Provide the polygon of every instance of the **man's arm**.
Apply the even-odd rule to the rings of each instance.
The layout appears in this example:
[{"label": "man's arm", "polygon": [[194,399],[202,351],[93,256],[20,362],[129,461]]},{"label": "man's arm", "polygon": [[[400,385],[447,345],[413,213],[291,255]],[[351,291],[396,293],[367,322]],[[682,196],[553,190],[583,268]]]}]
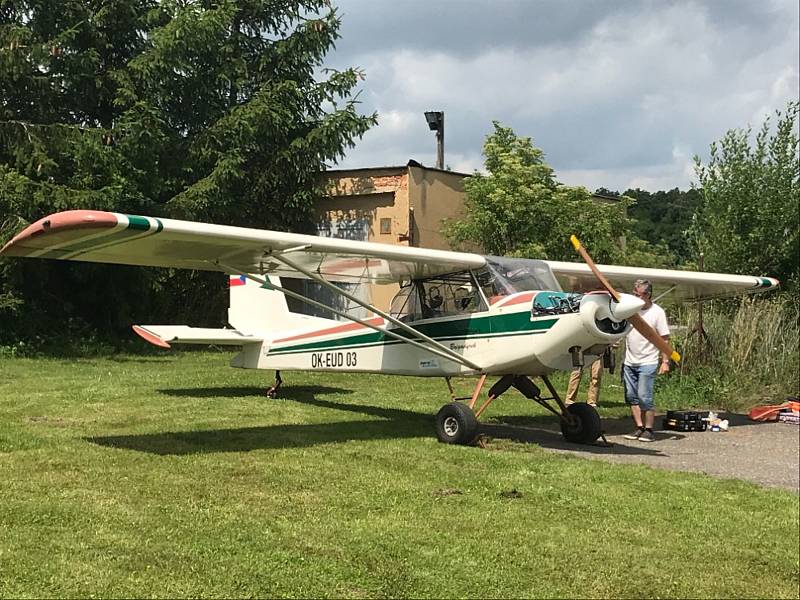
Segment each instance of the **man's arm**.
[{"label": "man's arm", "polygon": [[[670,359],[669,355],[662,353],[661,356],[661,362],[659,367],[658,374],[663,374],[669,372],[670,368]],[[660,336],[669,344],[670,335]]]}]

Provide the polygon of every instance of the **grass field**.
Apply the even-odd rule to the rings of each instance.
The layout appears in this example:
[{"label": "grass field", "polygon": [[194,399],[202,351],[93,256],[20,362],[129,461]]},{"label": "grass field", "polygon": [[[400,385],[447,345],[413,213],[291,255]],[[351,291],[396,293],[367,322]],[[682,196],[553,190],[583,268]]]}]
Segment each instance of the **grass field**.
[{"label": "grass field", "polygon": [[[433,415],[447,397],[442,380],[288,372],[284,399],[268,400],[262,394],[271,373],[228,369],[227,354],[210,352],[118,357],[92,360],[0,359],[0,597],[292,596],[301,597],[799,597],[800,591],[798,495],[745,483],[556,455],[529,444],[496,438],[487,449],[442,446],[433,437]],[[511,393],[490,408],[492,420],[519,423],[543,411]],[[607,387],[604,414],[624,414],[615,388]]]}]

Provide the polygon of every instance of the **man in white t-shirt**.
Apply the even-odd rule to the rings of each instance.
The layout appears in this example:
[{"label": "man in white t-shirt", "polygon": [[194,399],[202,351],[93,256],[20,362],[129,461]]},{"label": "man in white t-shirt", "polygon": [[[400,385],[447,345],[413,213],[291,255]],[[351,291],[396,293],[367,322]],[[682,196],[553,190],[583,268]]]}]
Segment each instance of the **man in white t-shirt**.
[{"label": "man in white t-shirt", "polygon": [[[636,430],[624,438],[646,442],[654,442],[653,429],[655,414],[653,396],[653,390],[656,374],[668,373],[670,367],[669,356],[662,354],[657,347],[650,342],[635,329],[628,334],[626,341],[626,351],[623,368],[623,377],[626,403],[630,404],[632,416],[636,425]],[[670,332],[664,310],[652,302],[652,283],[646,280],[637,280],[634,285],[633,294],[646,302],[639,314],[659,335],[668,341]]]}]

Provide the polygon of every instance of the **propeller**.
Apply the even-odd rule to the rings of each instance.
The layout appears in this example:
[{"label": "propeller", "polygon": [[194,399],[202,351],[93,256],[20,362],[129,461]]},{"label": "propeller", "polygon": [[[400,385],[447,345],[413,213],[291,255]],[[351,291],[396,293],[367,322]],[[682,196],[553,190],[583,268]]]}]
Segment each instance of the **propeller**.
[{"label": "propeller", "polygon": [[[669,356],[675,362],[679,362],[681,358],[680,354],[672,348],[670,344],[660,336],[654,328],[650,325],[637,313],[627,319],[636,330],[644,337],[654,345],[664,354]],[[612,297],[618,304],[621,300],[621,296],[613,287],[600,271],[586,250],[575,235],[570,236],[571,243],[589,267],[602,286]]]}]

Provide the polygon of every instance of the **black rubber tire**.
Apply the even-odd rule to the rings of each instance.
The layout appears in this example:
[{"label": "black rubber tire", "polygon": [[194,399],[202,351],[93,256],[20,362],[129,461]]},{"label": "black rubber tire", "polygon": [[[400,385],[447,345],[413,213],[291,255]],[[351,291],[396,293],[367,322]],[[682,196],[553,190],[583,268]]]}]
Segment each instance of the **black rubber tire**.
[{"label": "black rubber tire", "polygon": [[473,411],[467,405],[457,402],[453,402],[442,407],[436,415],[436,432],[438,440],[443,443],[452,444],[468,445],[473,443],[477,437],[478,423]]},{"label": "black rubber tire", "polygon": [[566,407],[567,411],[574,419],[575,423],[572,425],[562,420],[561,425],[562,434],[568,441],[576,443],[589,444],[593,443],[601,436],[601,422],[600,417],[595,408],[585,403],[574,403]]}]

